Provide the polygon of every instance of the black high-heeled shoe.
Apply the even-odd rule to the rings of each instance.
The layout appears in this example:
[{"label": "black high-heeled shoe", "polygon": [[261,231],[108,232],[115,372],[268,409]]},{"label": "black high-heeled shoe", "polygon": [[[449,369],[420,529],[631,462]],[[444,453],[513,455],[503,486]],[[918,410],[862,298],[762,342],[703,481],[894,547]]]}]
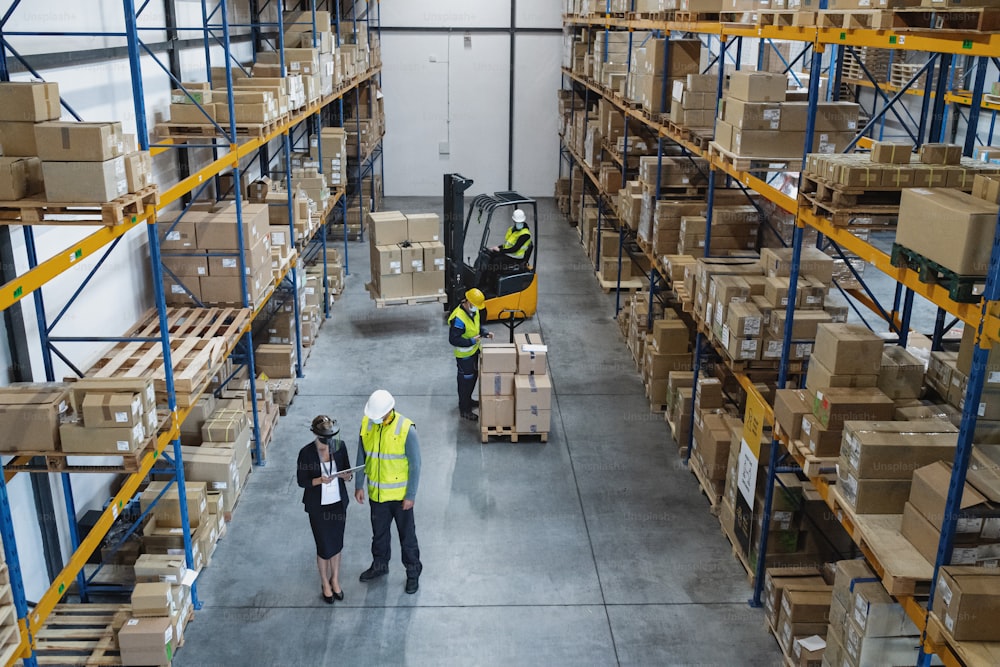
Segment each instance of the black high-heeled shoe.
[{"label": "black high-heeled shoe", "polygon": [[344,599],[344,594],[342,590],[340,593],[338,593],[334,591],[332,593],[334,599],[338,601],[343,601]]},{"label": "black high-heeled shoe", "polygon": [[333,604],[336,596],[332,595],[328,596],[324,594],[321,594],[323,599],[326,604]]}]

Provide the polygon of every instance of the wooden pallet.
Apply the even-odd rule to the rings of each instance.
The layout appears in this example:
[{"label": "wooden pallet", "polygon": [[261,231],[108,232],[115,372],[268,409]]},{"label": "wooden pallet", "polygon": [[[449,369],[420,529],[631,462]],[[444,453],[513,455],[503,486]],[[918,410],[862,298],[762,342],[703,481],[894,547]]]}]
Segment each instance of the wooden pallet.
[{"label": "wooden pallet", "polygon": [[902,515],[857,515],[851,506],[845,502],[837,486],[829,486],[828,497],[829,505],[864,554],[872,556],[883,569],[879,574],[886,589],[893,596],[927,595],[934,568],[901,533]]},{"label": "wooden pallet", "polygon": [[846,227],[851,226],[854,221],[860,219],[869,219],[873,217],[898,217],[899,205],[890,205],[878,206],[874,205],[860,206],[856,208],[844,207],[839,207],[829,202],[822,202],[813,194],[806,194],[800,193],[798,197],[798,205],[810,208],[814,215],[828,219],[833,226]]},{"label": "wooden pallet", "polygon": [[541,443],[547,443],[549,432],[518,432],[512,427],[491,427],[481,426],[481,433],[482,443],[488,443],[491,436],[500,437],[508,437],[512,443],[518,443],[520,437],[539,437]]},{"label": "wooden pallet", "polygon": [[[757,26],[778,26],[787,27],[796,25],[796,19],[799,13],[798,11],[759,11],[757,14]],[[807,13],[815,16],[814,12]]]},{"label": "wooden pallet", "polygon": [[20,647],[20,637],[16,610],[12,602],[0,609],[0,664],[9,664],[13,655],[17,652]]},{"label": "wooden pallet", "polygon": [[626,280],[622,280],[620,283],[616,280],[604,280],[598,271],[594,273],[602,290],[606,295],[613,291],[617,291],[625,293],[633,293],[643,289],[643,283],[641,279],[637,278],[633,278]]},{"label": "wooden pallet", "polygon": [[902,189],[897,187],[875,186],[868,187],[858,186],[848,186],[830,181],[815,174],[803,174],[801,193],[810,194],[821,203],[829,204],[837,208],[864,208],[869,206],[881,208],[888,206],[898,206],[900,201]]},{"label": "wooden pallet", "polygon": [[[44,467],[29,465],[8,465],[6,469],[24,472],[76,473],[136,473],[141,466],[144,457],[155,449],[157,442],[155,437],[151,437],[139,449],[129,454],[97,453],[38,452],[26,451],[18,452],[16,456],[42,457],[45,462]],[[107,463],[108,459],[121,459],[121,464]],[[88,464],[86,460],[99,460],[99,463]]]},{"label": "wooden pallet", "polygon": [[825,28],[856,29],[866,29],[875,30],[888,29],[893,26],[893,12],[889,11],[869,10],[819,10],[817,18],[817,26]]},{"label": "wooden pallet", "polygon": [[63,603],[56,607],[36,636],[36,658],[39,665],[75,666],[79,665],[110,666],[123,664],[118,648],[117,631],[126,621],[130,612],[128,605],[101,604],[71,604]]},{"label": "wooden pallet", "polygon": [[376,302],[377,309],[393,306],[415,305],[429,303],[445,303],[447,300],[447,295],[442,294],[438,295],[411,296],[407,297],[387,298],[381,298],[372,283],[366,283],[365,288],[368,292],[372,300]]},{"label": "wooden pallet", "polygon": [[[174,383],[178,407],[189,407],[205,387],[212,376],[238,341],[249,321],[251,313],[249,309],[233,307],[229,308],[167,308],[167,329],[171,339],[171,359],[174,371]],[[161,343],[123,342],[113,347],[85,374],[89,377],[152,377],[159,401],[166,402],[166,384]],[[140,338],[155,338],[161,335],[159,319],[156,311],[151,309],[125,336]]]},{"label": "wooden pallet", "polygon": [[942,9],[932,10],[915,8],[909,9],[898,9],[893,12],[893,22],[890,27],[899,32],[911,31],[976,32],[990,33],[1000,31],[1000,9],[993,7],[967,7],[959,9]]},{"label": "wooden pallet", "polygon": [[11,201],[0,201],[0,224],[12,225],[105,226],[118,226],[127,222],[134,223],[144,213],[147,206],[156,206],[159,202],[159,189],[154,185],[140,189],[137,193],[125,195],[105,203],[57,202],[48,202],[42,194],[36,198]]},{"label": "wooden pallet", "polygon": [[[177,143],[194,142],[201,142],[224,137],[217,127],[210,123],[198,124],[172,123],[168,122],[156,125],[155,134],[162,139],[171,139]],[[239,142],[254,139],[261,139],[273,133],[283,121],[279,120],[264,124],[237,124],[235,141]],[[221,122],[219,124],[228,135],[230,124]]]},{"label": "wooden pallet", "polygon": [[691,144],[703,151],[707,151],[709,143],[713,140],[714,134],[714,128],[691,128],[669,121],[665,121],[668,128],[668,133],[674,138]]},{"label": "wooden pallet", "polygon": [[722,500],[722,491],[716,488],[716,484],[711,481],[702,466],[700,459],[696,456],[692,456],[688,461],[688,467],[697,480],[701,491],[709,501],[710,509],[710,513],[714,516],[719,517],[719,506]]},{"label": "wooden pallet", "polygon": [[801,169],[802,162],[801,158],[776,158],[745,156],[737,155],[723,148],[717,142],[711,141],[708,148],[710,158],[717,158],[724,164],[731,166],[734,170],[748,172],[771,171],[797,171]]},{"label": "wooden pallet", "polygon": [[835,472],[839,457],[819,457],[813,454],[807,445],[798,439],[789,443],[789,449],[797,452],[804,462],[802,469],[804,474],[810,479],[818,477],[825,474]]},{"label": "wooden pallet", "polygon": [[716,22],[719,22],[721,18],[719,12],[703,12],[677,11],[674,14],[674,21],[681,23]]},{"label": "wooden pallet", "polygon": [[975,286],[985,284],[985,276],[965,276],[957,274],[945,267],[894,242],[892,247],[890,258],[891,264],[896,267],[910,269],[917,272],[920,282],[931,284],[938,284],[947,289],[952,300],[961,303],[978,303],[983,295],[975,293]]}]

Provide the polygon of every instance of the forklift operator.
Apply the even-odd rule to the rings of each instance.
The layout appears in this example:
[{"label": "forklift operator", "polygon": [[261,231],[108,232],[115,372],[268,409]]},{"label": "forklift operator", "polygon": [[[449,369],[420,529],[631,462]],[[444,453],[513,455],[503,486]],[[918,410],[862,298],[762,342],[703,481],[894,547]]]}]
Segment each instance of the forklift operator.
[{"label": "forklift operator", "polygon": [[503,271],[510,264],[512,271],[522,270],[531,245],[531,233],[526,224],[526,216],[523,210],[517,209],[512,212],[512,223],[506,233],[503,245],[490,248],[492,259],[500,261],[504,265]]}]

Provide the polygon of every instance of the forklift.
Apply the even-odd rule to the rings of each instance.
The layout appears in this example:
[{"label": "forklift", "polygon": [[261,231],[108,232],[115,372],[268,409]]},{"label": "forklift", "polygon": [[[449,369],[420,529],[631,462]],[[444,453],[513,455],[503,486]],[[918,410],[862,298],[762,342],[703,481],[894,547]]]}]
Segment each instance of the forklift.
[{"label": "forklift", "polygon": [[[533,261],[538,241],[538,221],[536,201],[512,191],[478,195],[472,200],[466,214],[464,193],[474,181],[457,174],[444,174],[444,205],[445,281],[448,300],[445,305],[446,314],[452,312],[462,301],[467,290],[476,287],[484,293],[486,303],[482,317],[483,322],[506,320],[509,327],[535,315],[538,294],[536,268]],[[515,209],[522,209],[528,218],[526,222],[532,234],[529,250],[518,266],[498,268],[489,247],[501,243]],[[491,229],[495,218],[500,222],[494,232],[500,243],[491,243]]]}]

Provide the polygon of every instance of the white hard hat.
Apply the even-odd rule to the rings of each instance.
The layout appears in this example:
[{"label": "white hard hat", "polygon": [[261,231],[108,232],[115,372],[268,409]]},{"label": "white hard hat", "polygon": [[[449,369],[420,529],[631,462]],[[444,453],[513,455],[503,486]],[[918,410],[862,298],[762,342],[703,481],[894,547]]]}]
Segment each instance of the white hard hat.
[{"label": "white hard hat", "polygon": [[364,415],[370,419],[380,419],[384,417],[394,408],[395,402],[394,398],[388,391],[380,389],[372,393],[367,402],[364,409]]},{"label": "white hard hat", "polygon": [[522,223],[526,221],[526,216],[523,210],[517,209],[512,213],[512,218],[513,222],[518,223]]}]

